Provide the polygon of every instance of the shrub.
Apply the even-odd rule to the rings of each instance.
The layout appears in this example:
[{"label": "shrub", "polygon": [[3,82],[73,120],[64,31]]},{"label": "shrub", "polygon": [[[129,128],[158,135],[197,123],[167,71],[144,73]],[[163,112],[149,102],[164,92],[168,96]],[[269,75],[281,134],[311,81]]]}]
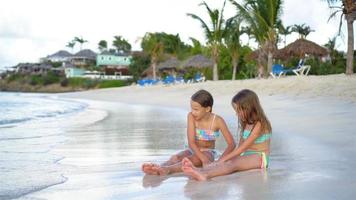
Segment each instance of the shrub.
[{"label": "shrub", "polygon": [[98,85],[99,88],[104,88],[119,87],[125,86],[128,84],[124,81],[120,80],[105,80],[101,82]]},{"label": "shrub", "polygon": [[67,87],[69,84],[69,82],[67,78],[65,78],[61,80],[60,85],[63,87]]},{"label": "shrub", "polygon": [[43,83],[43,78],[39,75],[34,75],[30,77],[30,85],[34,86],[37,85],[42,85]]}]

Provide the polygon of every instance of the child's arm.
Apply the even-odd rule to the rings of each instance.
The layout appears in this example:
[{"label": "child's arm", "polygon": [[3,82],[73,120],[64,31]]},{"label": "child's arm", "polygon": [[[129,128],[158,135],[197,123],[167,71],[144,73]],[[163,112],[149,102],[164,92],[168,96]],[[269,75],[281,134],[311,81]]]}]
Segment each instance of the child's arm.
[{"label": "child's arm", "polygon": [[249,148],[255,141],[260,135],[262,132],[261,127],[262,129],[261,123],[259,122],[257,122],[249,137],[230,153],[223,158],[220,159],[219,162],[224,162],[233,158],[237,156],[238,156]]},{"label": "child's arm", "polygon": [[206,164],[210,162],[207,156],[201,152],[195,142],[195,128],[194,119],[191,113],[189,113],[187,118],[188,118],[187,122],[188,124],[187,131],[188,143],[190,148],[194,153],[201,161],[204,164]]},{"label": "child's arm", "polygon": [[223,135],[226,142],[227,143],[227,147],[220,158],[219,159],[219,160],[223,158],[234,150],[236,145],[235,144],[233,137],[226,124],[223,118],[222,118],[218,116],[217,119],[219,120],[216,120],[217,122],[218,127]]}]

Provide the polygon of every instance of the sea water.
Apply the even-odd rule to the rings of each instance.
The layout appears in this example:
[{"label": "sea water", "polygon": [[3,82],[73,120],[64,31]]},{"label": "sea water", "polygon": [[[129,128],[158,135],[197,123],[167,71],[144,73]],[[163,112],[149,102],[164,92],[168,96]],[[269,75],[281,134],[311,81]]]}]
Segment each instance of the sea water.
[{"label": "sea water", "polygon": [[63,167],[59,166],[58,161],[62,159],[62,156],[51,153],[51,149],[67,140],[63,133],[67,119],[87,109],[88,105],[81,102],[59,99],[52,95],[23,93],[8,93],[0,92],[0,199],[11,199],[57,184],[64,183],[66,179],[62,174]]}]

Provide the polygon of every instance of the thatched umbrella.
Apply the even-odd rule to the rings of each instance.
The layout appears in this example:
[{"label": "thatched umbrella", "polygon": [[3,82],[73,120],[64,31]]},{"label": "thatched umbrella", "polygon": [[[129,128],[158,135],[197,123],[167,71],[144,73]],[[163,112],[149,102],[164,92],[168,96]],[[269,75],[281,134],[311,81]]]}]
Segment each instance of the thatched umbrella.
[{"label": "thatched umbrella", "polygon": [[212,59],[206,57],[206,56],[199,54],[200,55],[196,55],[189,58],[184,61],[183,60],[182,67],[197,67],[197,68],[212,67],[214,65],[214,61],[213,63]]},{"label": "thatched umbrella", "polygon": [[153,69],[151,65],[150,67],[149,67],[143,71],[141,75],[144,77],[153,77]]},{"label": "thatched umbrella", "polygon": [[291,57],[295,57],[304,58],[305,54],[312,55],[320,57],[325,56],[328,54],[328,50],[326,48],[322,47],[315,43],[311,41],[304,39],[297,39],[297,40],[283,48],[277,51],[275,55],[273,56],[276,58],[287,59]]},{"label": "thatched umbrella", "polygon": [[248,60],[254,60],[258,59],[259,54],[263,52],[262,51],[261,49],[258,49],[248,54],[247,57]]},{"label": "thatched umbrella", "polygon": [[181,62],[178,59],[174,57],[171,58],[165,61],[158,64],[157,69],[160,70],[164,70],[168,69],[169,70],[175,69],[179,67]]}]

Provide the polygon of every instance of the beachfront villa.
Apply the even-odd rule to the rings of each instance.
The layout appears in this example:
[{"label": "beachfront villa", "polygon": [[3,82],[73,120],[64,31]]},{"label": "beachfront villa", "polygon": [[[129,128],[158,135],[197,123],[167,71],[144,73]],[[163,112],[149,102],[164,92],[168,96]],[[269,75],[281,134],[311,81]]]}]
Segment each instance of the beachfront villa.
[{"label": "beachfront villa", "polygon": [[93,51],[89,49],[86,49],[82,50],[72,56],[71,56],[70,60],[73,65],[78,66],[86,66],[95,65],[96,61],[96,58],[97,54]]},{"label": "beachfront villa", "polygon": [[96,65],[99,66],[111,67],[118,68],[126,68],[130,65],[132,57],[128,54],[122,53],[112,53],[108,51],[104,51],[96,57]]},{"label": "beachfront villa", "polygon": [[42,63],[21,63],[14,67],[15,68],[15,72],[21,74],[40,75],[44,75],[51,71],[52,72],[58,75],[60,75],[64,74],[64,68],[62,67],[55,68],[51,66],[53,65]]},{"label": "beachfront villa", "polygon": [[84,76],[85,72],[85,70],[81,68],[69,67],[71,68],[65,68],[65,74],[66,78],[80,77]]},{"label": "beachfront villa", "polygon": [[61,50],[57,52],[44,58],[41,58],[41,62],[51,61],[52,62],[63,62],[70,61],[70,60],[73,55],[67,51],[63,50]]}]

